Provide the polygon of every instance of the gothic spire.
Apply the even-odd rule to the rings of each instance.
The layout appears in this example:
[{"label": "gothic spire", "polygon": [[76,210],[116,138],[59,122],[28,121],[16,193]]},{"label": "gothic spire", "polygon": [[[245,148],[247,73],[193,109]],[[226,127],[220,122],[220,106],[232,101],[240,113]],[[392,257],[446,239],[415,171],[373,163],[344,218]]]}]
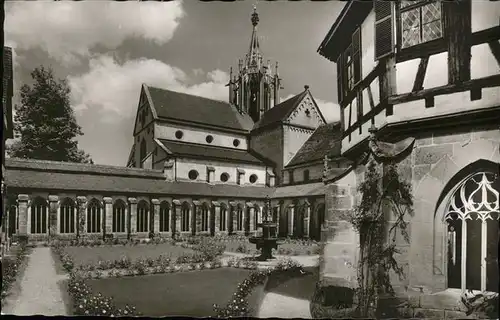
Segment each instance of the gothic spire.
[{"label": "gothic spire", "polygon": [[255,65],[259,67],[260,61],[262,58],[260,51],[260,47],[257,32],[257,26],[259,21],[259,17],[256,6],[254,4],[253,8],[253,12],[251,18],[252,25],[253,27],[250,45],[249,51],[247,57],[246,66],[249,67]]}]

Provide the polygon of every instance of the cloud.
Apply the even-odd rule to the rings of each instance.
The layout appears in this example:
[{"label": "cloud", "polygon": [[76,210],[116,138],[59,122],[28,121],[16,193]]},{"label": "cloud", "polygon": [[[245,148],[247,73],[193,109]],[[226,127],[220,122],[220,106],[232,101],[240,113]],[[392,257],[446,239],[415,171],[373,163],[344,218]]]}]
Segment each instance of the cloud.
[{"label": "cloud", "polygon": [[[328,123],[333,122],[340,121],[340,107],[338,104],[331,102],[319,99],[313,96],[315,101],[317,104],[323,115],[325,119]],[[289,95],[284,98],[280,98],[281,100],[279,101],[284,101],[291,98],[296,95]]]},{"label": "cloud", "polygon": [[181,1],[163,2],[150,1],[146,2],[132,1],[128,2],[88,1],[75,2],[71,1],[10,1],[5,4],[6,10],[4,28],[6,43],[11,44],[14,48],[25,49],[40,48],[48,53],[52,57],[64,63],[71,63],[77,61],[81,58],[90,56],[90,50],[98,45],[111,50],[117,48],[125,39],[134,37],[148,39],[160,45],[170,41],[184,14]]},{"label": "cloud", "polygon": [[90,109],[100,109],[112,117],[119,115],[127,117],[134,113],[138,102],[141,84],[145,83],[150,86],[168,89],[219,100],[228,101],[228,92],[225,86],[229,78],[228,74],[220,70],[213,70],[207,74],[207,81],[193,85],[186,85],[189,79],[183,71],[158,60],[149,59],[131,60],[120,65],[112,56],[103,55],[97,58],[91,59],[89,63],[89,71],[81,75],[68,77],[69,84],[71,89],[71,99],[74,109],[80,113]]}]

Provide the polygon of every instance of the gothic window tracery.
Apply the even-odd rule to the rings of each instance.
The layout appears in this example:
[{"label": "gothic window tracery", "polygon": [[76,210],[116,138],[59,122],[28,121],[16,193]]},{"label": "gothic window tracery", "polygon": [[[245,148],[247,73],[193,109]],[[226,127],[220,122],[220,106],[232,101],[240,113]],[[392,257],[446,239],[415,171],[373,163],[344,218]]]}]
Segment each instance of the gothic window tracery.
[{"label": "gothic window tracery", "polygon": [[43,234],[47,233],[47,221],[48,217],[46,201],[42,197],[37,197],[31,205],[30,220],[31,224],[30,231],[33,234]]},{"label": "gothic window tracery", "polygon": [[455,288],[494,291],[498,291],[498,243],[499,231],[498,227],[500,210],[499,198],[500,188],[500,181],[498,176],[490,172],[477,172],[460,184],[452,196],[444,218],[447,224],[448,260],[448,287]]},{"label": "gothic window tracery", "polygon": [[149,205],[146,201],[142,200],[144,201],[139,202],[137,209],[137,221],[136,219],[137,227],[137,232],[148,232],[149,230]]},{"label": "gothic window tracery", "polygon": [[226,231],[226,224],[227,208],[223,203],[220,208],[220,212],[219,227],[220,231]]},{"label": "gothic window tracery", "polygon": [[60,226],[60,233],[74,233],[75,231],[75,207],[74,202],[70,199],[69,198],[65,198],[61,203],[60,212],[60,218],[59,222]]},{"label": "gothic window tracery", "polygon": [[204,232],[208,231],[209,211],[209,210],[208,206],[204,204],[201,209],[201,231]]},{"label": "gothic window tracery", "polygon": [[122,233],[125,232],[126,211],[126,207],[125,203],[121,200],[117,200],[113,205],[112,230],[112,232]]},{"label": "gothic window tracery", "polygon": [[101,206],[98,200],[94,199],[92,199],[89,203],[88,207],[87,208],[87,233],[100,233],[101,231]]},{"label": "gothic window tracery", "polygon": [[183,203],[181,210],[181,231],[183,232],[185,232],[189,231],[190,227],[189,223],[190,221],[190,208],[189,204],[185,202],[186,203]]}]

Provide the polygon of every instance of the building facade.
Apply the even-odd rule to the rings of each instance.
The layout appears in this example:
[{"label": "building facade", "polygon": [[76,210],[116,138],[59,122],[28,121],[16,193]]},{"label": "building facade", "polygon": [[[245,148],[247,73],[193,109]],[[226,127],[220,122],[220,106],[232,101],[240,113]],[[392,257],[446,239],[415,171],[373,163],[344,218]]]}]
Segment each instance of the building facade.
[{"label": "building facade", "polygon": [[[342,168],[326,168],[326,221],[322,237],[326,244],[321,274],[324,286],[356,288],[356,275],[353,267],[357,261],[359,237],[345,218],[361,198],[356,188],[363,179],[367,161],[375,161],[382,170],[390,162],[397,163],[399,174],[412,185],[414,215],[405,217],[409,226],[410,240],[408,244],[401,236],[395,240],[400,252],[396,259],[406,275],[402,280],[395,276],[390,280],[400,297],[415,297],[410,304],[415,309],[415,315],[444,318],[463,317],[458,306],[461,293],[468,289],[486,292],[498,292],[498,262],[500,170],[500,3],[492,1],[348,1],[317,51],[337,65],[339,101],[342,112],[342,129],[341,156],[351,160],[353,164]],[[391,224],[395,216],[388,208],[385,212]]]},{"label": "building facade", "polygon": [[147,237],[152,233],[164,236],[207,234],[252,234],[256,232],[266,197],[272,198],[273,218],[279,225],[279,236],[319,238],[324,211],[323,156],[330,155],[332,166],[345,161],[337,156],[340,151],[340,124],[327,124],[307,85],[304,91],[283,102],[279,100],[280,81],[276,65],[273,72],[269,63],[264,65],[257,34],[258,16],[255,8],[251,18],[252,32],[249,50],[245,58],[239,61],[238,75],[231,75],[228,85],[228,102],[218,101],[142,84],[133,134],[134,139],[126,167],[117,167],[16,159],[8,159],[6,178],[10,185],[8,206],[15,218],[9,227],[19,236],[35,241],[45,241],[51,237],[62,238],[89,237]]}]

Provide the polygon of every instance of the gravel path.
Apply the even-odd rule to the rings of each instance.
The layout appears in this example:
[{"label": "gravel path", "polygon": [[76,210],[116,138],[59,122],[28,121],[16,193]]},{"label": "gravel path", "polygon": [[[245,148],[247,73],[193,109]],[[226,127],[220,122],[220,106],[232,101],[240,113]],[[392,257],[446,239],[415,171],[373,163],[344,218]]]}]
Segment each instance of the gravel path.
[{"label": "gravel path", "polygon": [[62,315],[67,315],[67,312],[59,285],[59,282],[67,279],[67,276],[57,274],[56,271],[54,261],[51,254],[50,248],[34,248],[29,258],[28,264],[21,282],[21,291],[17,299],[9,310],[5,310],[6,313],[17,315],[43,315],[47,316]]},{"label": "gravel path", "polygon": [[259,310],[257,317],[260,318],[295,318],[312,319],[310,312],[309,305],[309,301],[286,296],[275,293],[270,292],[265,295]]}]

